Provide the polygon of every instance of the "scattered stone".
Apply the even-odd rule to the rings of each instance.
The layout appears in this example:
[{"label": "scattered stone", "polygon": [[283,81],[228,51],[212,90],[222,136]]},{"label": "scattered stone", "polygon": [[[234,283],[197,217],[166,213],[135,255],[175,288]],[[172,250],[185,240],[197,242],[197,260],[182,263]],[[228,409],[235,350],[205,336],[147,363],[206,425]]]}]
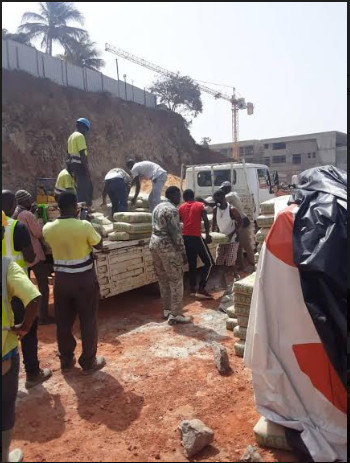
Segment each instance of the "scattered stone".
[{"label": "scattered stone", "polygon": [[240,459],[239,462],[264,462],[264,461],[260,455],[256,447],[252,446],[249,445],[246,449],[243,455]]},{"label": "scattered stone", "polygon": [[228,354],[226,348],[220,344],[216,342],[212,343],[212,347],[214,355],[214,359],[216,366],[218,370],[221,375],[225,375],[229,373],[231,371]]},{"label": "scattered stone", "polygon": [[214,432],[198,419],[195,419],[190,421],[186,420],[180,424],[179,429],[181,436],[185,454],[187,458],[191,458],[213,442],[214,438]]}]

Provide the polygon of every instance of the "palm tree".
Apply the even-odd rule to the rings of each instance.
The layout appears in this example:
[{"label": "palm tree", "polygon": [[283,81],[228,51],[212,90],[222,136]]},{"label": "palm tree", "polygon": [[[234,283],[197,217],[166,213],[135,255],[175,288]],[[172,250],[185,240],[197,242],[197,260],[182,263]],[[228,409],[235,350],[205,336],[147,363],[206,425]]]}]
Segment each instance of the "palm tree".
[{"label": "palm tree", "polygon": [[30,37],[25,33],[11,33],[6,29],[2,28],[2,39],[10,39],[17,42],[30,46],[32,46]]},{"label": "palm tree", "polygon": [[101,52],[96,48],[96,44],[88,38],[79,42],[74,40],[67,41],[64,55],[59,55],[57,56],[75,65],[84,66],[96,70],[100,70],[105,64],[104,60],[100,58]]},{"label": "palm tree", "polygon": [[42,38],[41,47],[46,49],[46,53],[52,55],[52,48],[53,42],[57,42],[65,48],[68,41],[73,40],[80,40],[87,39],[88,35],[87,31],[80,28],[67,25],[68,22],[75,21],[82,25],[84,21],[83,15],[77,10],[72,2],[39,2],[40,14],[33,12],[27,12],[23,14],[21,27],[17,31],[26,33],[31,39]]}]

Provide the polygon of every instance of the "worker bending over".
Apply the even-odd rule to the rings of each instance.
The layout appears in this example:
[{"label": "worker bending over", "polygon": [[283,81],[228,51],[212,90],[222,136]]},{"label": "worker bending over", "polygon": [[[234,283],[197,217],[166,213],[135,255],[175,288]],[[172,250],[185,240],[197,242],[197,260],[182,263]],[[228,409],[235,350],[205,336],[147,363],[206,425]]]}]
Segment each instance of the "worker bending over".
[{"label": "worker bending over", "polygon": [[[19,462],[23,460],[23,454],[21,450],[17,449],[10,452],[11,437],[15,422],[15,406],[18,390],[20,362],[18,348],[18,337],[23,338],[30,330],[33,323],[37,316],[38,308],[40,301],[40,293],[30,280],[24,271],[18,264],[7,257],[3,255],[2,260],[2,408],[2,449],[1,462]],[[15,297],[19,298],[25,308],[24,317],[22,323],[15,325],[14,318],[14,314],[11,307],[11,299]],[[7,219],[4,212],[2,212],[2,241],[4,241],[5,229],[7,225]]]},{"label": "worker bending over", "polygon": [[70,136],[68,140],[68,149],[67,147],[68,158],[70,161],[76,182],[76,186],[78,202],[85,202],[88,207],[91,208],[92,204],[93,184],[92,186],[91,176],[88,163],[88,154],[86,140],[86,136],[90,129],[91,125],[88,119],[84,118],[81,118],[76,121],[76,130]]},{"label": "worker bending over", "polygon": [[140,194],[141,184],[141,179],[152,180],[152,190],[149,196],[149,206],[151,213],[157,205],[161,202],[161,196],[162,190],[167,179],[167,173],[162,167],[155,163],[150,161],[146,161],[136,162],[131,159],[127,163],[127,167],[130,169],[133,179],[132,185],[136,185],[134,199],[133,197],[132,202],[135,206],[138,195]]},{"label": "worker bending over", "polygon": [[55,274],[54,297],[55,313],[57,328],[57,339],[62,371],[65,372],[73,368],[76,362],[74,355],[76,341],[71,331],[77,315],[79,316],[82,342],[82,353],[79,359],[79,363],[85,374],[104,368],[106,362],[103,357],[96,358],[97,348],[97,314],[99,298],[98,284],[93,261],[92,248],[102,249],[102,240],[100,236],[88,221],[77,219],[78,210],[76,194],[70,192],[64,192],[60,195],[58,204],[61,216],[54,221],[45,225],[43,229],[44,238],[52,250]]},{"label": "worker bending over", "polygon": [[183,266],[186,262],[186,252],[181,229],[179,214],[176,206],[180,205],[181,197],[181,193],[179,188],[172,186],[166,190],[165,195],[167,200],[159,204],[153,211],[153,227],[150,248],[154,265],[158,278],[161,296],[163,301],[163,313],[169,324],[184,323],[189,323],[191,319],[182,315],[183,307]]},{"label": "worker bending over", "polygon": [[[28,274],[28,265],[35,261],[35,253],[32,244],[30,234],[26,226],[21,222],[12,218],[16,207],[16,199],[14,194],[8,190],[2,190],[2,205],[7,221],[5,228],[5,235],[2,241],[2,257],[6,257],[15,262]],[[38,385],[49,379],[52,375],[51,369],[41,369],[38,357],[38,339],[37,335],[38,327],[38,318],[36,317],[28,333],[21,338],[21,343],[23,358],[26,374],[25,388],[29,389]],[[15,323],[18,324],[22,323],[25,316],[25,308],[21,299],[14,296],[10,301],[15,318]]]},{"label": "worker bending over", "polygon": [[[210,235],[210,225],[204,203],[199,201],[195,201],[195,197],[194,192],[190,189],[186,189],[183,194],[184,203],[179,208],[180,219],[183,224],[182,231],[186,250],[187,258],[189,264],[190,294],[205,299],[212,299],[212,296],[207,292],[205,288],[209,278],[211,270],[214,264],[213,259],[207,245],[213,241]],[[198,291],[197,290],[197,260],[199,256],[205,266],[202,268]],[[201,224],[203,218],[206,236],[205,241],[202,237]]]},{"label": "worker bending over", "polygon": [[222,268],[222,272],[226,280],[227,286],[231,286],[232,281],[228,281],[227,276],[227,270],[231,268],[233,270],[234,280],[239,278],[236,267],[237,254],[239,245],[237,232],[241,225],[242,219],[240,214],[237,209],[230,205],[227,201],[224,193],[221,189],[214,193],[213,198],[217,205],[214,209],[213,214],[213,219],[212,230],[225,234],[228,238],[229,242],[228,244],[219,244],[217,251],[216,265]]},{"label": "worker bending over", "polygon": [[112,168],[106,175],[104,181],[104,185],[102,195],[102,206],[106,206],[106,200],[107,194],[111,200],[112,206],[112,217],[114,213],[127,211],[128,207],[127,202],[128,197],[132,184],[132,180],[129,174],[124,170],[120,168]]},{"label": "worker bending over", "polygon": [[239,244],[237,260],[238,268],[244,270],[244,265],[243,250],[247,253],[249,264],[249,269],[252,273],[255,269],[255,262],[253,245],[251,237],[252,237],[252,225],[248,217],[244,212],[243,206],[238,194],[232,190],[232,185],[228,180],[222,183],[220,188],[224,193],[226,197],[227,202],[232,206],[237,209],[241,216],[242,220],[242,225],[237,231],[239,240]]}]

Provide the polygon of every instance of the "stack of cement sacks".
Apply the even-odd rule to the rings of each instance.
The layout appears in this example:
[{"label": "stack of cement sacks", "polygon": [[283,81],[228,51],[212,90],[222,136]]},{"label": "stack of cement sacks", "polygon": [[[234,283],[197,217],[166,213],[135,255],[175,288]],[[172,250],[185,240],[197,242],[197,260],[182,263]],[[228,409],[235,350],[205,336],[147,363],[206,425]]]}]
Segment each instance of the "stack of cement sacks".
[{"label": "stack of cement sacks", "polygon": [[255,255],[255,260],[257,264],[262,246],[274,222],[275,218],[275,214],[281,206],[285,205],[289,199],[289,195],[284,195],[282,196],[276,197],[261,203],[260,208],[260,215],[257,220],[257,223],[260,229],[257,233],[255,238],[258,243],[257,252]]},{"label": "stack of cement sacks", "polygon": [[103,238],[107,238],[109,233],[113,232],[113,225],[111,221],[102,214],[104,213],[96,212],[91,214],[90,213],[91,222],[94,228]]},{"label": "stack of cement sacks", "polygon": [[113,214],[113,229],[114,231],[108,234],[108,239],[111,241],[121,241],[138,240],[150,238],[152,233],[152,214],[148,212],[138,212],[121,212]]},{"label": "stack of cement sacks", "polygon": [[236,325],[234,328],[234,336],[239,339],[234,345],[234,348],[236,355],[243,357],[244,353],[246,335],[247,331],[251,303],[256,274],[255,272],[245,278],[234,283],[233,288],[234,314],[236,321]]}]

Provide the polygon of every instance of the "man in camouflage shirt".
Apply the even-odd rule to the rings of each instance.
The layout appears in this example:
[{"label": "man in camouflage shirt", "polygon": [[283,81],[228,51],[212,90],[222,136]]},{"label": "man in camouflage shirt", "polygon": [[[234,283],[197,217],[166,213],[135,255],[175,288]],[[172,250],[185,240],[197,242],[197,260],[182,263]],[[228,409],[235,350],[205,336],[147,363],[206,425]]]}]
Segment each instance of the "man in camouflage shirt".
[{"label": "man in camouflage shirt", "polygon": [[180,204],[181,198],[181,193],[179,188],[173,186],[168,188],[165,194],[168,201],[163,202],[156,206],[153,212],[153,230],[150,245],[154,266],[157,274],[164,307],[164,318],[168,320],[168,324],[173,325],[179,323],[189,323],[191,319],[182,315],[183,305],[183,265],[187,262],[186,257],[186,252],[181,229],[179,214],[176,206]]}]

